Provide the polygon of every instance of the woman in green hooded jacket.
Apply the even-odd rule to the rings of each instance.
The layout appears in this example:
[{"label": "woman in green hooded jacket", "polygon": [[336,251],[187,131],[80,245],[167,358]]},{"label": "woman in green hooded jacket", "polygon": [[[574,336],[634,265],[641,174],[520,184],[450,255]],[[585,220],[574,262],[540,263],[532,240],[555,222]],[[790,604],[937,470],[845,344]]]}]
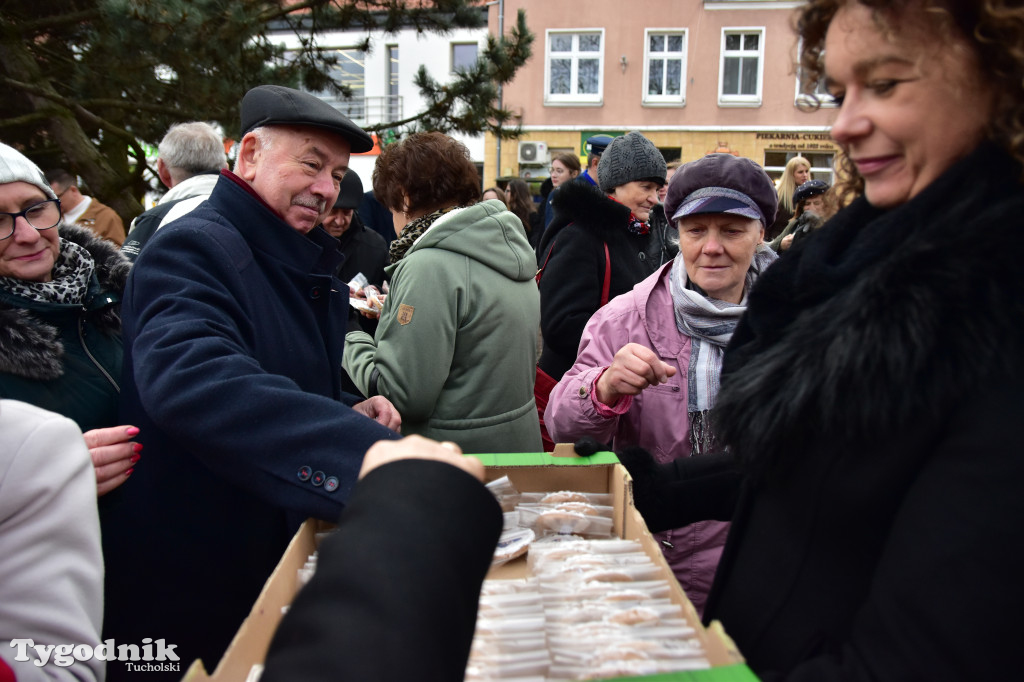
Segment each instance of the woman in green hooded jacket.
[{"label": "woman in green hooded jacket", "polygon": [[372,175],[375,195],[393,212],[399,236],[390,246],[389,287],[375,338],[361,331],[347,334],[343,367],[366,396],[383,395],[401,412],[403,432],[457,443],[467,453],[542,451],[533,393],[539,322],[539,296],[535,280],[536,260],[520,220],[498,200],[480,201],[479,177],[464,145],[441,133],[418,133],[385,148]]}]

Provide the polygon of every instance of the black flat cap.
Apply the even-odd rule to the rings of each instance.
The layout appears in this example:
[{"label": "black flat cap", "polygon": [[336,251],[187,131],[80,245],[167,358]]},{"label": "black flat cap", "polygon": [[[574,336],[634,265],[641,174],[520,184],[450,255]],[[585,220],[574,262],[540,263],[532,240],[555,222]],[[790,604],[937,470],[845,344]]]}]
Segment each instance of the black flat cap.
[{"label": "black flat cap", "polygon": [[353,153],[369,152],[374,146],[371,136],[336,109],[313,95],[282,86],[262,85],[249,90],[243,98],[241,105],[241,123],[243,136],[259,126],[280,125],[308,126],[328,130],[349,142]]},{"label": "black flat cap", "polygon": [[363,198],[363,188],[360,177],[355,171],[348,169],[340,183],[339,194],[333,206],[334,209],[343,208],[348,208],[357,209]]}]

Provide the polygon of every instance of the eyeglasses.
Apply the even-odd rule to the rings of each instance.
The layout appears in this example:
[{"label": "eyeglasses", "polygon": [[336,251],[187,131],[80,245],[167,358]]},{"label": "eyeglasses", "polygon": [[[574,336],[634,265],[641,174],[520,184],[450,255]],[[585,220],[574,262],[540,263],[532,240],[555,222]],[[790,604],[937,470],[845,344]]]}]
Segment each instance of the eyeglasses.
[{"label": "eyeglasses", "polygon": [[17,213],[0,212],[0,240],[7,239],[14,234],[17,218],[21,217],[25,219],[29,225],[38,231],[42,231],[53,228],[61,221],[62,214],[59,199],[49,199],[37,203]]}]

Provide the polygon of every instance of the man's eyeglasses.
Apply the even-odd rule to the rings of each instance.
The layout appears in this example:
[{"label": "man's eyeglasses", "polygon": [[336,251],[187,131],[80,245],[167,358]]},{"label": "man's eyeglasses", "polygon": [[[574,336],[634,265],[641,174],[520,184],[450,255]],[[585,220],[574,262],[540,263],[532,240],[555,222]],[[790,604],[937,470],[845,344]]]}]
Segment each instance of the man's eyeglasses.
[{"label": "man's eyeglasses", "polygon": [[0,212],[0,240],[7,239],[13,235],[17,218],[21,217],[25,219],[29,225],[38,231],[54,228],[60,221],[62,216],[59,199],[48,199],[35,204],[17,213]]}]

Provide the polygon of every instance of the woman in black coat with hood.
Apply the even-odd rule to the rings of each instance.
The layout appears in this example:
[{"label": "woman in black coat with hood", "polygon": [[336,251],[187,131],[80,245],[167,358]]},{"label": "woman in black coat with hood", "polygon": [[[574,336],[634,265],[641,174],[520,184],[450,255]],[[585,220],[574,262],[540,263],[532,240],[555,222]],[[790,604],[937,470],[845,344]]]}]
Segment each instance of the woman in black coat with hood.
[{"label": "woman in black coat with hood", "polygon": [[636,131],[612,140],[602,156],[598,168],[599,190],[584,182],[564,182],[554,200],[555,218],[544,233],[539,247],[542,349],[535,392],[545,449],[554,448],[543,426],[543,414],[549,392],[574,362],[584,327],[592,315],[611,298],[627,292],[659,267],[662,250],[657,233],[651,230],[650,214],[658,203],[657,191],[666,181],[666,164],[663,156],[650,141]]}]

